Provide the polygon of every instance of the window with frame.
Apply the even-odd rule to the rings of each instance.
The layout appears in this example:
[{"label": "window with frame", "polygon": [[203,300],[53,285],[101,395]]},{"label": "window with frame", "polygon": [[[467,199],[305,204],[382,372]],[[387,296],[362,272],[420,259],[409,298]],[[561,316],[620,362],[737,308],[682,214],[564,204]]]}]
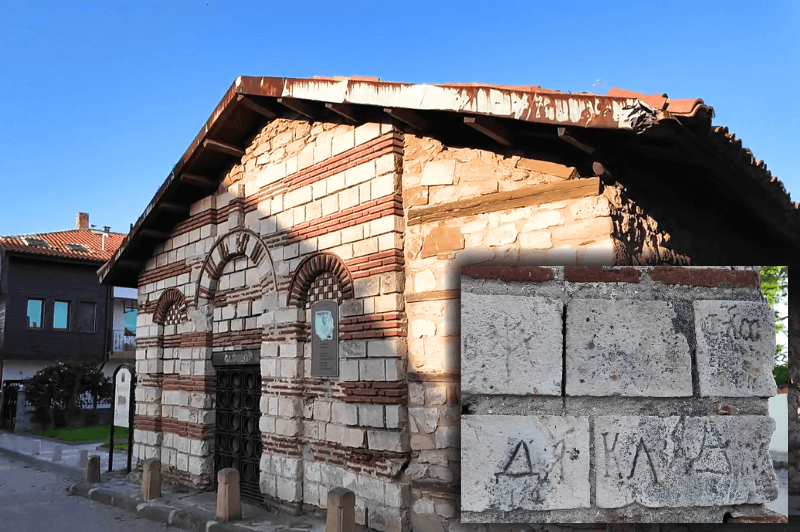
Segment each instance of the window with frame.
[{"label": "window with frame", "polygon": [[28,299],[27,308],[28,328],[33,329],[42,329],[44,300],[40,299]]},{"label": "window with frame", "polygon": [[77,327],[79,332],[95,332],[96,328],[96,302],[89,302],[81,301],[79,307]]},{"label": "window with frame", "polygon": [[55,301],[54,305],[53,320],[53,330],[69,330],[70,323],[69,314],[70,303],[67,301]]}]

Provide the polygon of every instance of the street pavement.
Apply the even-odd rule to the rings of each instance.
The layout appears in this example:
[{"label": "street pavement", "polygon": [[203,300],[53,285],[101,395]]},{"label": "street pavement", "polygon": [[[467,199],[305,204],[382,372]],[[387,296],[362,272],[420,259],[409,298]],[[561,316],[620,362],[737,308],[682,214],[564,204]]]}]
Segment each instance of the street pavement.
[{"label": "street pavement", "polygon": [[121,509],[104,505],[81,497],[71,496],[66,489],[75,481],[53,471],[44,471],[36,469],[24,462],[0,456],[0,530],[18,532],[39,532],[49,530],[56,530],[60,532],[112,531],[151,532],[164,530],[162,524],[140,518]]},{"label": "street pavement", "polygon": [[[162,497],[149,501],[142,501],[136,474],[126,475],[127,455],[120,451],[114,451],[113,472],[108,472],[108,449],[98,449],[99,442],[70,445],[28,435],[0,431],[0,457],[4,462],[0,464],[0,491],[8,491],[6,486],[16,483],[20,471],[26,472],[26,477],[56,479],[60,482],[49,488],[36,482],[21,482],[20,487],[23,491],[14,497],[11,489],[8,501],[0,497],[0,532],[7,530],[18,532],[26,530],[90,531],[99,530],[162,530],[166,526],[204,532],[324,532],[325,520],[318,516],[306,514],[295,516],[269,510],[264,507],[242,503],[242,520],[230,523],[219,522],[216,517],[216,492],[210,491],[201,492],[187,488],[162,483]],[[81,451],[88,455],[97,454],[101,459],[101,482],[95,485],[83,482],[85,467],[81,465]],[[62,528],[62,521],[73,522],[73,514],[67,512],[60,516],[59,498],[49,495],[57,492],[61,498],[80,501],[81,510],[75,514],[79,528]],[[132,526],[131,521],[147,523],[150,528],[125,528],[122,523]],[[113,522],[103,524],[96,520],[107,514]],[[57,447],[61,447],[61,458],[58,459]],[[95,509],[102,509],[100,514],[94,515]],[[69,498],[69,494],[80,496]],[[15,509],[9,512],[6,507]]]}]

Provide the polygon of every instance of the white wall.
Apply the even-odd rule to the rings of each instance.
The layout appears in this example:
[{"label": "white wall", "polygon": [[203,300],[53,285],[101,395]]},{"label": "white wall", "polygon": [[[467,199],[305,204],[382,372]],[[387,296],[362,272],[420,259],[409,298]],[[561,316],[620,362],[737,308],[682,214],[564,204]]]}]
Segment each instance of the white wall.
[{"label": "white wall", "polygon": [[776,422],[776,428],[770,443],[770,450],[788,452],[788,394],[779,394],[769,399],[769,415],[774,418]]}]

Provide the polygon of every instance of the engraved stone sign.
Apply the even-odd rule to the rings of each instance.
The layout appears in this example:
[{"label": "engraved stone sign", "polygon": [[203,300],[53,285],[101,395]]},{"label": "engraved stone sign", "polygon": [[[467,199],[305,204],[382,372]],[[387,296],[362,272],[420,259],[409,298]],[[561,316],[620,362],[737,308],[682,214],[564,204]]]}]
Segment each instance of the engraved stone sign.
[{"label": "engraved stone sign", "polygon": [[216,352],[212,354],[212,365],[216,366],[235,365],[249,365],[258,364],[260,359],[260,352],[252,350],[237,350],[239,351],[225,352]]},{"label": "engraved stone sign", "polygon": [[697,361],[701,396],[720,396],[733,397],[754,396],[767,397],[775,395],[777,387],[772,373],[776,340],[773,311],[767,304],[758,302],[726,301],[694,301],[695,326],[697,341]]},{"label": "engraved stone sign", "polygon": [[510,511],[515,509],[544,510],[590,507],[589,470],[589,423],[587,417],[488,415],[468,415],[461,418],[461,497],[462,509],[467,512],[480,512],[486,510]]},{"label": "engraved stone sign", "polygon": [[508,295],[482,295],[463,292],[461,296],[461,376],[462,392],[467,393],[534,395],[561,395],[563,330],[562,319],[563,303],[558,300],[536,297]]},{"label": "engraved stone sign", "polygon": [[566,371],[566,395],[606,396],[611,395],[665,397],[692,396],[691,357],[687,338],[675,327],[676,311],[663,301],[654,301],[573,299],[567,306]]},{"label": "engraved stone sign", "polygon": [[711,506],[718,505],[764,503],[777,497],[777,483],[768,449],[770,439],[775,427],[774,419],[766,416],[661,417],[643,416],[599,416],[594,420],[594,448],[597,507],[617,508],[636,502],[649,507]]},{"label": "engraved stone sign", "polygon": [[311,341],[312,345],[311,364],[311,376],[316,377],[335,377],[339,375],[338,352],[338,302],[331,300],[325,300],[314,303],[311,307]]}]

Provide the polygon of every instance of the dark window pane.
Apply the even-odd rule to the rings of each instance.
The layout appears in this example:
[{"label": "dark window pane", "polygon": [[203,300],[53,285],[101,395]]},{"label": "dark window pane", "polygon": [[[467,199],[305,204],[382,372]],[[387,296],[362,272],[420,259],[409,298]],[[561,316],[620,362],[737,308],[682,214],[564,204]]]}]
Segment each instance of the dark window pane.
[{"label": "dark window pane", "polygon": [[27,307],[28,325],[29,328],[35,328],[39,329],[42,328],[42,322],[43,300],[29,299]]},{"label": "dark window pane", "polygon": [[56,301],[54,306],[53,325],[53,329],[58,329],[65,330],[69,328],[69,302],[60,301]]},{"label": "dark window pane", "polygon": [[96,303],[92,302],[81,302],[80,305],[78,319],[78,330],[81,332],[95,332]]}]

